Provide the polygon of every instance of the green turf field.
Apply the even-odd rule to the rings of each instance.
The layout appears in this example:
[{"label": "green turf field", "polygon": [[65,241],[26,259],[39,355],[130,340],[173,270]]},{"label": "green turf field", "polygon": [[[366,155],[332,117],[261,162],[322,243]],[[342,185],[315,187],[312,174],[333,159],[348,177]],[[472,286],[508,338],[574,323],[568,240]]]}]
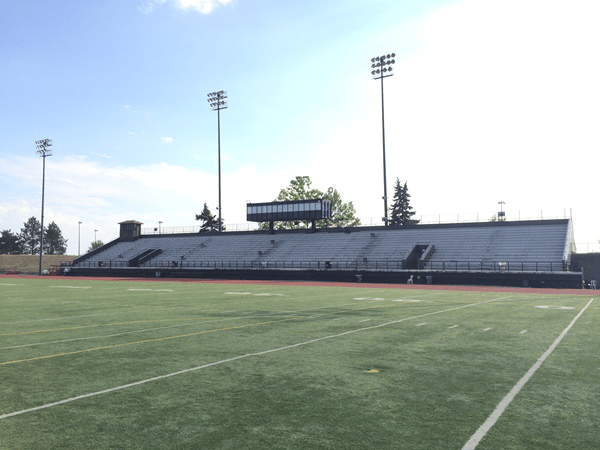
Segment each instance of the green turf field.
[{"label": "green turf field", "polygon": [[[128,281],[0,278],[0,449],[430,449],[600,449],[600,301],[587,296],[420,290]],[[488,429],[480,430],[496,409],[496,416]],[[477,431],[477,442],[466,445]]]}]

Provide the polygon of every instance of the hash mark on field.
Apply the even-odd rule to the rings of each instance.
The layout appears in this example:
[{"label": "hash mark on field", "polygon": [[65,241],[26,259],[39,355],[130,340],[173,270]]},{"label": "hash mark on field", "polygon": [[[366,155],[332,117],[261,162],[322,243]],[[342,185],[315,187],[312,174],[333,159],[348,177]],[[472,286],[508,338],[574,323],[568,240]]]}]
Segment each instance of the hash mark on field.
[{"label": "hash mark on field", "polygon": [[340,318],[336,318],[332,319],[334,321],[341,320],[345,319],[342,317],[338,317]]},{"label": "hash mark on field", "polygon": [[457,327],[460,325],[455,325],[448,327],[448,329],[452,329]]},{"label": "hash mark on field", "polygon": [[520,335],[525,334],[529,331],[527,330],[523,330],[518,334],[522,334]]},{"label": "hash mark on field", "polygon": [[426,323],[422,323],[417,325],[415,326],[418,327],[428,324]]},{"label": "hash mark on field", "polygon": [[490,327],[483,329],[484,332],[486,332],[492,329],[493,328]]},{"label": "hash mark on field", "polygon": [[358,321],[360,322],[364,322],[372,320],[370,319],[365,319],[363,320]]}]

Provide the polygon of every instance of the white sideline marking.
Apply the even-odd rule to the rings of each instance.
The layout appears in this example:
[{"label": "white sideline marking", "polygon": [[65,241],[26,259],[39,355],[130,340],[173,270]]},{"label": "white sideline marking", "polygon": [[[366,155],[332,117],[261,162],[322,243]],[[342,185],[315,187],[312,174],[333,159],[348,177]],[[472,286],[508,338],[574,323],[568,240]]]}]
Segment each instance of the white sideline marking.
[{"label": "white sideline marking", "polygon": [[474,450],[490,429],[496,422],[514,398],[528,381],[535,373],[547,358],[555,349],[575,323],[595,299],[591,299],[581,311],[576,316],[546,351],[510,391],[497,406],[493,412],[474,434],[464,446],[461,450]]},{"label": "white sideline marking", "polygon": [[385,323],[347,331],[340,333],[285,346],[254,353],[249,353],[187,369],[119,386],[99,391],[81,395],[31,408],[0,415],[0,420],[11,417],[56,406],[75,401],[141,385],[149,382],[156,381],[226,363],[246,358],[252,356],[259,356],[271,353],[303,346],[322,341],[352,334],[363,331],[375,329],[415,319],[457,310],[501,300],[512,297],[512,295],[498,298],[487,300],[438,311],[405,318]]},{"label": "white sideline marking", "polygon": [[457,327],[460,325],[454,325],[450,327],[448,327],[448,329],[452,329]]},{"label": "white sideline marking", "polygon": [[89,289],[92,287],[90,286],[80,286],[82,287],[76,286],[48,286],[51,288],[63,288],[80,289]]},{"label": "white sideline marking", "polygon": [[161,292],[174,292],[173,290],[169,289],[146,289],[130,288],[132,289],[127,289],[127,291],[144,291]]},{"label": "white sideline marking", "polygon": [[490,327],[483,329],[484,332],[486,332],[492,329],[493,328]]},{"label": "white sideline marking", "polygon": [[566,306],[546,305],[538,305],[540,306],[535,306],[535,308],[546,309],[565,310],[572,310],[576,308],[572,307]]}]

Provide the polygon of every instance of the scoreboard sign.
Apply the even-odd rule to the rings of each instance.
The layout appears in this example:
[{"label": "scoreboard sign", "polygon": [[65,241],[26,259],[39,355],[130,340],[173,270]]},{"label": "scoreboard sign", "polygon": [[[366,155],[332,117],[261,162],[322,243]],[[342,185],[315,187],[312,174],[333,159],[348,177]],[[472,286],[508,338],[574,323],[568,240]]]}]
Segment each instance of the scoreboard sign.
[{"label": "scoreboard sign", "polygon": [[331,219],[331,201],[323,199],[313,199],[309,200],[302,200],[278,202],[260,203],[247,203],[247,221],[254,222],[298,221],[311,221],[327,219]]}]

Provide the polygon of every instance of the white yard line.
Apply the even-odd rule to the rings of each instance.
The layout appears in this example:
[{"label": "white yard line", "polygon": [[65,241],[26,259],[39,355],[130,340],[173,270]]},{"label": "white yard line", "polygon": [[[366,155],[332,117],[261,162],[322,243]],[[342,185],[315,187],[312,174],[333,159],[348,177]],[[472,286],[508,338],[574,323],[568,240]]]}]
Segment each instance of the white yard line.
[{"label": "white yard line", "polygon": [[140,333],[152,331],[176,328],[201,324],[205,324],[214,322],[235,320],[240,319],[247,319],[252,317],[245,316],[243,317],[235,317],[197,321],[160,327],[156,327],[122,332],[113,334],[82,337],[58,340],[16,345],[4,347],[0,347],[0,350],[28,347],[42,345],[78,341],[94,339],[110,338],[124,335]]},{"label": "white yard line", "polygon": [[[25,344],[2,347],[0,347],[0,350],[12,349],[26,347],[67,342],[95,339],[107,338],[150,331],[188,326],[207,323],[230,320],[254,318],[277,316],[285,314],[285,312],[273,312],[265,314],[254,314],[254,312],[250,311],[241,316],[208,320],[202,320],[197,322],[193,322],[162,327],[158,327],[129,331],[113,334],[103,335],[99,335],[84,337],[67,339],[51,341],[47,341]],[[296,312],[303,312],[317,310],[325,308],[332,308],[338,306],[354,305],[354,303],[343,304],[345,305],[328,306],[315,308],[296,310]],[[206,310],[202,310],[201,312],[215,311],[218,309],[208,309]],[[39,319],[42,320],[59,320],[58,319]],[[73,316],[76,317],[89,317],[87,316]],[[342,318],[332,320],[340,320],[345,318]],[[24,323],[22,322],[12,322],[15,323]],[[346,311],[353,311],[350,309]],[[106,313],[110,314],[114,313]],[[99,314],[103,315],[107,314]]]},{"label": "white yard line", "polygon": [[461,450],[474,450],[490,429],[496,422],[522,388],[535,373],[548,357],[555,349],[575,323],[595,299],[591,299],[586,305],[563,331],[547,350],[509,392],[497,406],[493,412],[474,434],[464,446]]},{"label": "white yard line", "polygon": [[340,333],[285,346],[254,353],[249,353],[187,369],[139,381],[132,383],[73,397],[36,407],[13,412],[0,415],[0,420],[31,412],[49,408],[71,402],[137,386],[150,382],[159,380],[187,373],[253,356],[259,356],[271,353],[303,346],[364,331],[372,330],[415,319],[453,311],[501,300],[512,297],[513,296],[507,296],[469,304],[447,309],[405,318],[385,323],[347,331]]},{"label": "white yard line", "polygon": [[10,322],[0,322],[0,325],[11,325],[27,323],[31,323],[47,321],[61,320],[70,319],[90,317],[108,315],[114,315],[123,313],[123,311],[114,311],[116,312],[92,314],[76,316],[63,317],[49,318],[29,320],[24,321]]}]

